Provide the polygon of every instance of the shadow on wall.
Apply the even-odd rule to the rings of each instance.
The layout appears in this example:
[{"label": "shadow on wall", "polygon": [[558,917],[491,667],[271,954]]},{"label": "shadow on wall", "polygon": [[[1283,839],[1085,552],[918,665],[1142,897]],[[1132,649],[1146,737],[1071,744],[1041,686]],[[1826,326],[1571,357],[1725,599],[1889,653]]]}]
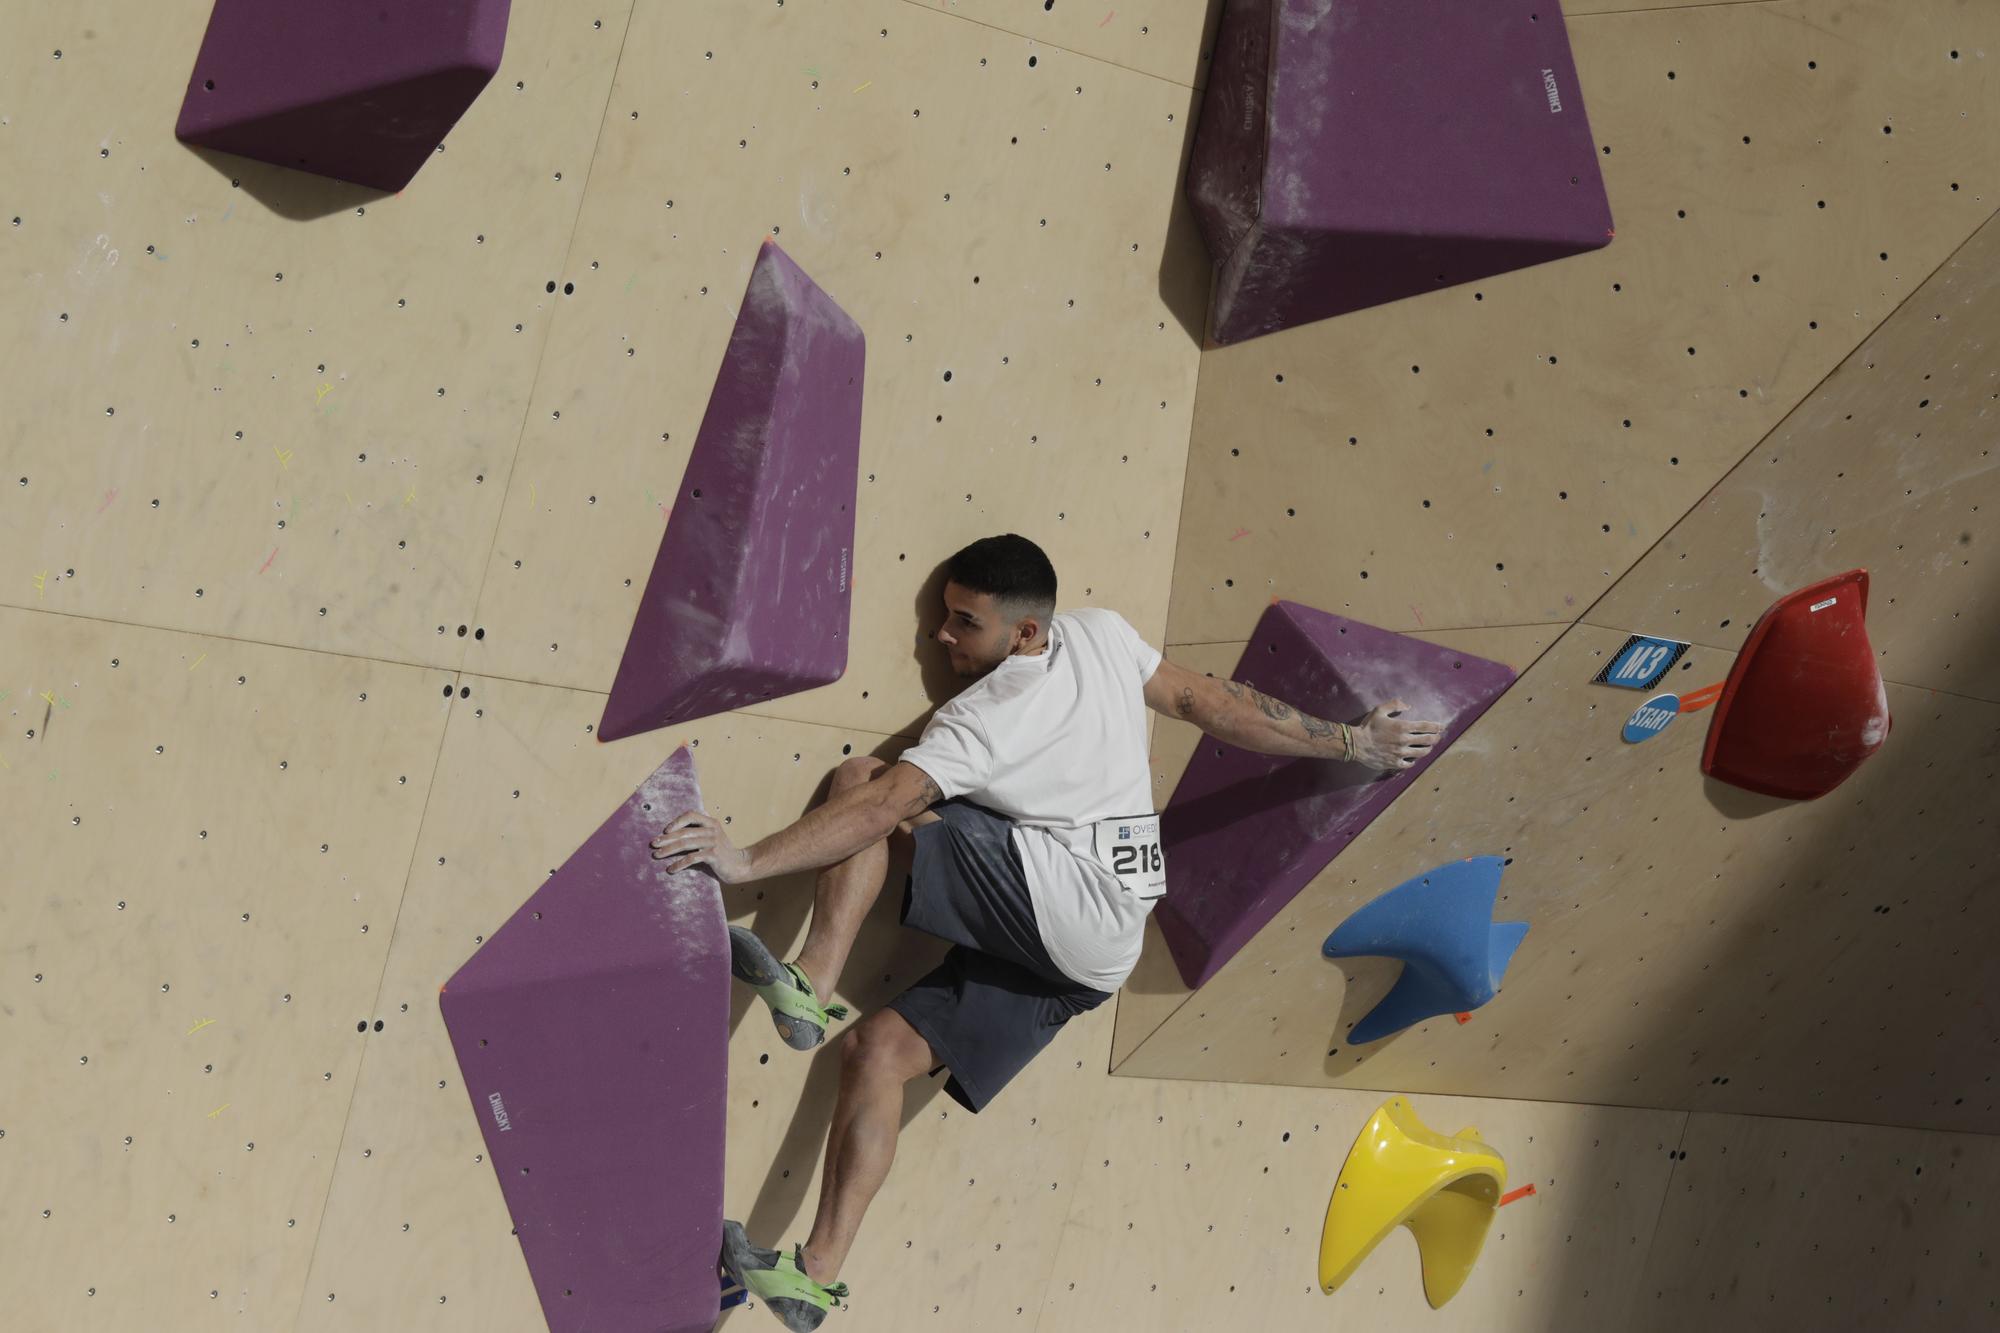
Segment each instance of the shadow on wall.
[{"label": "shadow on wall", "polygon": [[[1184,111],[1178,116],[1184,130],[1179,166],[1166,201],[1168,223],[1158,278],[1159,296],[1177,323],[1196,344],[1203,346],[1213,277],[1213,267],[1186,195],[1185,185],[1202,95],[1201,88],[1190,89]],[[1211,0],[1204,50],[1208,49],[1222,0]]]},{"label": "shadow on wall", "polygon": [[[1378,1004],[1401,976],[1402,964],[1387,958],[1361,957],[1327,961],[1329,966],[1339,967],[1345,981],[1338,1020],[1329,1037],[1324,1069],[1329,1078],[1349,1074],[1396,1040],[1395,1035],[1361,1046],[1343,1045],[1355,1024]],[[1781,810],[1795,803],[1754,793],[1705,777],[1704,796],[1717,811],[1734,822],[1749,821]],[[1449,1016],[1427,1021],[1444,1023],[1455,1021]]]},{"label": "shadow on wall", "polygon": [[[1360,1046],[1346,1045],[1348,1034],[1387,994],[1400,977],[1403,965],[1391,958],[1359,957],[1327,961],[1327,965],[1338,968],[1344,979],[1339,1016],[1327,1039],[1328,1050],[1324,1063],[1325,1075],[1336,1078],[1349,1074],[1395,1042],[1400,1033]],[[1731,822],[1742,823],[1781,811],[1797,803],[1750,792],[1710,778],[1704,778],[1704,796],[1711,806]],[[1448,1023],[1455,1021],[1448,1015],[1425,1022]]]},{"label": "shadow on wall", "polygon": [[[914,594],[912,606],[912,657],[918,667],[923,693],[932,706],[900,728],[899,732],[913,738],[920,734],[932,711],[960,693],[970,682],[959,678],[953,670],[943,647],[936,642],[936,632],[947,616],[943,599],[947,554],[929,572]],[[965,542],[975,541],[987,533],[965,535]]]},{"label": "shadow on wall", "polygon": [[184,144],[180,145],[280,217],[296,221],[314,220],[393,196],[382,190],[274,165],[220,151]]},{"label": "shadow on wall", "polygon": [[[1897,727],[1879,754],[1822,801],[1843,812],[1831,837],[1822,823],[1812,836],[1771,817],[1798,805],[1703,778],[1703,799],[1729,825],[1701,836],[1785,844],[1789,855],[1734,888],[1667,880],[1690,923],[1635,942],[1635,951],[1676,968],[1676,995],[1634,1013],[1623,1050],[1597,1057],[1617,1085],[1649,1084],[1649,1104],[1706,1116],[1762,1116],[1779,1079],[1819,1101],[1811,1119],[1888,1127],[1926,1117],[1965,1133],[2000,1132],[2000,1077],[1993,1072],[2000,1024],[1982,1001],[2000,986],[2000,896],[1989,891],[2000,860],[2000,820],[1991,816],[1991,792],[2000,777],[2000,704],[1903,687],[1891,693]],[[1902,1257],[1937,1254],[1941,1272],[1980,1248],[1965,1186],[1919,1179],[1925,1160],[1949,1170],[1968,1139],[1897,1128],[1874,1139],[1892,1150],[1851,1163],[1861,1182],[1830,1173],[1799,1191],[1771,1186],[1792,1168],[1754,1158],[1686,1161],[1688,1151],[1714,1153],[1715,1134],[1688,1135],[1684,1117],[1657,1150],[1668,1157],[1664,1207],[1615,1240],[1646,1257],[1627,1287],[1602,1269],[1603,1251],[1560,1246],[1544,1260],[1510,1327],[1566,1318],[1584,1296],[1603,1316],[1592,1327],[1679,1333],[1697,1310],[1712,1330],[1764,1330],[1773,1308],[1824,1309],[1828,1327],[1903,1327],[1902,1316],[1969,1292],[1949,1285],[1916,1298],[1907,1264],[1852,1270],[1863,1237]],[[1343,1038],[1396,982],[1402,965],[1386,958],[1329,960],[1347,977],[1325,1070],[1343,1077],[1400,1038],[1349,1048]],[[1519,1146],[1518,1180],[1590,1199],[1646,1187],[1630,1160],[1584,1153],[1560,1182],[1534,1175],[1535,1149]],[[1710,917],[1698,908],[1704,893],[1755,894],[1754,910]],[[1906,1184],[1886,1183],[1883,1156],[1915,1160]],[[1551,967],[1562,960],[1535,956],[1532,934],[1515,965]],[[1714,980],[1751,979],[1718,1001]],[[1893,1105],[1872,1112],[1874,1089],[1893,1094]],[[1919,1064],[1907,1055],[1913,1045],[1931,1057]],[[1685,1080],[1661,1088],[1663,1069]]]},{"label": "shadow on wall", "polygon": [[[2000,823],[1990,816],[1990,793],[2000,773],[2000,735],[1994,703],[1904,690],[1893,736],[1853,778],[1821,799],[1850,809],[1849,836],[1797,842],[1795,856],[1762,885],[1758,907],[1724,939],[1698,925],[1653,945],[1686,961],[1685,997],[1632,1029],[1618,1082],[1657,1078],[1661,1061],[1683,1065],[1686,1083],[1666,1098],[1699,1114],[1746,1113],[1760,1087],[1803,1067],[1828,1087],[1825,1121],[1889,1123],[1898,1113],[1867,1114],[1869,1081],[1896,1078],[1903,1107],[1921,1099],[1942,1118],[1982,1112],[1985,1132],[2000,1130],[2000,1095],[1992,1069],[2000,1025],[1977,1001],[2000,984],[2000,899],[1989,891],[2000,857]],[[1636,1240],[1653,1248],[1627,1310],[1608,1310],[1604,1325],[1649,1333],[1678,1332],[1697,1308],[1715,1329],[1755,1328],[1790,1296],[1821,1310],[1831,1326],[1891,1325],[1918,1307],[1908,1271],[1848,1272],[1821,1256],[1859,1253],[1854,1232],[1884,1229],[1897,1255],[1967,1253],[1966,1216],[1937,1204],[1937,1197],[1859,1200],[1855,1182],[1829,1176],[1809,1199],[1772,1188],[1763,1162],[1687,1162],[1675,1155],[1669,1172],[1699,1171],[1707,1186],[1699,1201],[1687,1196],[1693,1185],[1670,1174],[1659,1233]],[[1729,838],[1790,837],[1765,817],[1794,804],[1705,779],[1707,803],[1731,822]],[[1552,1296],[1603,1287],[1605,1277],[1567,1249],[1545,1268]],[[1699,976],[1761,977],[1751,1006],[1706,1003]],[[1935,1067],[1917,1073],[1898,1054],[1910,1040],[1933,1052]],[[1788,940],[1812,935],[1838,941],[1809,958],[1788,953]],[[1842,1013],[1840,997],[1860,991],[1879,998],[1879,1011]],[[1610,1187],[1610,1181],[1565,1181],[1588,1192]],[[1816,996],[1828,996],[1827,1014],[1811,1018]],[[1685,1153],[1686,1133],[1661,1151]],[[1783,1067],[1766,1074],[1766,1055]]]},{"label": "shadow on wall", "polygon": [[[748,1233],[757,1243],[786,1248],[779,1239],[798,1217],[799,1242],[811,1225],[807,1202],[817,1206],[819,1183],[811,1167],[825,1145],[839,1089],[841,1068],[840,1040],[862,1017],[884,1008],[887,1002],[937,966],[949,945],[900,925],[907,853],[892,850],[883,889],[860,930],[835,994],[855,1010],[855,1017],[836,1024],[824,1043],[810,1054],[790,1050],[777,1036],[763,1001],[745,986],[732,986],[731,1032],[748,1020],[773,1061],[810,1061],[804,1084],[755,1194],[725,1200],[727,1215],[743,1218]],[[797,952],[785,943],[803,944],[818,872],[807,872],[773,882],[724,887],[726,911],[732,923],[747,924],[788,958]],[[953,1113],[962,1110],[944,1094],[947,1073],[937,1072],[906,1084],[900,1122],[905,1130],[939,1098]],[[831,774],[810,805],[821,805],[831,789]],[[899,742],[879,756],[892,761]]]},{"label": "shadow on wall", "polygon": [[[1704,777],[1704,796],[1716,811],[1731,820],[1740,821],[1758,818],[1794,806],[1797,802],[1752,792],[1715,779]],[[1827,799],[1837,799],[1840,788],[1835,790]]]},{"label": "shadow on wall", "polygon": [[[1394,959],[1370,955],[1336,960],[1325,960],[1327,966],[1337,968],[1344,979],[1340,1009],[1333,1031],[1325,1037],[1327,1051],[1322,1065],[1328,1077],[1339,1077],[1351,1073],[1397,1040],[1397,1034],[1360,1046],[1349,1046],[1346,1041],[1354,1026],[1384,998],[1400,978],[1404,964]],[[1445,1015],[1425,1022],[1452,1023],[1454,1019]]]}]

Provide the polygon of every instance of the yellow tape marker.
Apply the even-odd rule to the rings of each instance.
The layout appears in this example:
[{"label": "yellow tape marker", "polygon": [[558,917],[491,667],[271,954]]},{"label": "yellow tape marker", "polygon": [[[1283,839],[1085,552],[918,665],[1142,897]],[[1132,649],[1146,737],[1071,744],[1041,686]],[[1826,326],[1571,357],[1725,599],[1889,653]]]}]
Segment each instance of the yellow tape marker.
[{"label": "yellow tape marker", "polygon": [[202,1020],[189,1029],[185,1035],[191,1036],[218,1021],[210,1018]]},{"label": "yellow tape marker", "polygon": [[274,454],[277,456],[282,466],[288,467],[289,461],[293,455],[291,452],[278,450],[277,446],[273,445]]},{"label": "yellow tape marker", "polygon": [[187,669],[191,671],[200,665],[206,658],[207,654],[205,653],[200,657]]}]

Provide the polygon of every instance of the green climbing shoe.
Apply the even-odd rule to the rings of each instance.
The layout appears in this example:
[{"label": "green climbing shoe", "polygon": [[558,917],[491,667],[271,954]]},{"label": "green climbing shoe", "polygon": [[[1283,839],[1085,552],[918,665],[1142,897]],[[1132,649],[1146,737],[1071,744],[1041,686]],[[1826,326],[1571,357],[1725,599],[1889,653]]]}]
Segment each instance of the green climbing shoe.
[{"label": "green climbing shoe", "polygon": [[724,1220],[721,1262],[728,1275],[754,1298],[762,1300],[791,1333],[810,1333],[819,1328],[830,1308],[841,1303],[849,1294],[846,1284],[837,1282],[825,1287],[806,1276],[801,1246],[789,1255],[751,1245],[740,1222]]},{"label": "green climbing shoe", "polygon": [[795,964],[781,963],[755,933],[744,927],[730,926],[733,976],[756,989],[770,1007],[774,1025],[786,1044],[795,1050],[810,1051],[823,1043],[830,1020],[846,1019],[850,1010],[836,1003],[822,1006],[810,982]]}]

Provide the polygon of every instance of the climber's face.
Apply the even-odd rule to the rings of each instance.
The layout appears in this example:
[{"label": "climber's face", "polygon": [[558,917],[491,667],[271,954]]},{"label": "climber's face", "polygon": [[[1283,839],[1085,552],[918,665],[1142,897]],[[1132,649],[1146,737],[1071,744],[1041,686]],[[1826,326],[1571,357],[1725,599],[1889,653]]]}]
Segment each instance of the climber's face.
[{"label": "climber's face", "polygon": [[1045,628],[1039,617],[1031,615],[1012,622],[1006,619],[992,595],[968,590],[955,583],[946,583],[943,596],[945,615],[935,637],[947,651],[954,674],[967,679],[982,677],[1010,655],[1036,646],[1043,636]]}]

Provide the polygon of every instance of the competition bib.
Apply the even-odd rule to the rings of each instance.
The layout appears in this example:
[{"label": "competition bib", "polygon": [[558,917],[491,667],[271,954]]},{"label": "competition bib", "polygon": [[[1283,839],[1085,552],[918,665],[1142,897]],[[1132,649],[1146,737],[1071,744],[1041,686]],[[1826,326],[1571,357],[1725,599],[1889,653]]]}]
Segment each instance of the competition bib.
[{"label": "competition bib", "polygon": [[1165,895],[1166,885],[1157,813],[1100,820],[1093,827],[1093,847],[1096,858],[1118,881],[1123,889],[1143,901],[1153,901]]}]

